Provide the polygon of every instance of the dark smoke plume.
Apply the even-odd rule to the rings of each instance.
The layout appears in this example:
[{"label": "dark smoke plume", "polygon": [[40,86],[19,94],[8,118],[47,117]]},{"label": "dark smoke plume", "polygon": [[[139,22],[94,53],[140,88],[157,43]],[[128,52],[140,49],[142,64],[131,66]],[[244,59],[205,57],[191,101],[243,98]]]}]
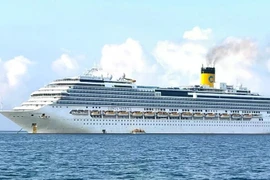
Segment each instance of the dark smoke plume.
[{"label": "dark smoke plume", "polygon": [[252,58],[256,53],[256,48],[255,43],[248,39],[247,39],[228,38],[220,45],[216,46],[209,50],[209,51],[206,56],[207,64],[207,66],[213,66],[220,61],[225,58],[232,55],[237,55],[241,53],[244,57],[245,58]]}]

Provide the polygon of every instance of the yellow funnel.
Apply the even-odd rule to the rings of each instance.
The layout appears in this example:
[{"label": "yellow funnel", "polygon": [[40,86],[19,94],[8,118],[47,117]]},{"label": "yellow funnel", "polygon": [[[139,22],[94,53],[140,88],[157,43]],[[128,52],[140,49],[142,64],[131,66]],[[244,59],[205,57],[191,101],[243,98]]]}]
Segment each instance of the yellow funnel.
[{"label": "yellow funnel", "polygon": [[215,68],[213,67],[202,67],[201,70],[201,85],[206,85],[210,87],[214,87],[215,77]]}]

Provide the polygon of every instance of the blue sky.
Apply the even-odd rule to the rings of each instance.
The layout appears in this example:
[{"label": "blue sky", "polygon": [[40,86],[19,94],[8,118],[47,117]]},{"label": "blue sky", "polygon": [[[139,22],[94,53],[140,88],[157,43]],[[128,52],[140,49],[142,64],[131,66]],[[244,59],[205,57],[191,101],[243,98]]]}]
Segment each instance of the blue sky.
[{"label": "blue sky", "polygon": [[[243,51],[231,51],[221,64],[222,72],[231,72],[232,78],[220,75],[220,80],[235,83],[233,80],[237,79],[250,88],[267,94],[267,88],[263,82],[268,80],[269,72],[270,36],[269,13],[270,1],[262,1],[256,2],[251,0],[227,1],[197,1],[193,0],[185,1],[174,0],[166,1],[149,0],[125,1],[82,0],[78,1],[64,0],[29,0],[23,1],[10,0],[0,2],[0,89],[0,95],[5,109],[13,108],[28,99],[31,92],[57,78],[81,73],[86,67],[90,67],[97,63],[111,71],[120,71],[118,64],[122,63],[121,68],[131,70],[129,75],[139,79],[142,84],[172,85],[198,82],[198,68],[205,59],[205,55],[211,48],[220,44],[229,44],[236,43]],[[0,130],[18,129],[20,128],[2,116],[0,116]],[[198,31],[206,33],[207,38],[184,38],[185,32],[195,32],[196,26]],[[259,88],[254,88],[254,84],[250,83],[251,78]],[[158,84],[152,78],[158,78]],[[111,70],[108,66],[116,68]],[[128,56],[123,52],[129,52]],[[236,58],[240,61],[232,61]],[[242,73],[237,75],[237,71]],[[245,75],[246,79],[240,75]],[[148,74],[144,73],[149,70]]]}]

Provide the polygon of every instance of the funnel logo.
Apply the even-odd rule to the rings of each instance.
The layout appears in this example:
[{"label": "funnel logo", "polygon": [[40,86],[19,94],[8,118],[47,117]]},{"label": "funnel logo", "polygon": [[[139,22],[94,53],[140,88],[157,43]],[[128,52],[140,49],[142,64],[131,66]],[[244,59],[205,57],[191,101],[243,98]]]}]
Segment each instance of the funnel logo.
[{"label": "funnel logo", "polygon": [[213,76],[209,76],[208,80],[209,80],[210,83],[213,83],[214,81],[214,77]]}]

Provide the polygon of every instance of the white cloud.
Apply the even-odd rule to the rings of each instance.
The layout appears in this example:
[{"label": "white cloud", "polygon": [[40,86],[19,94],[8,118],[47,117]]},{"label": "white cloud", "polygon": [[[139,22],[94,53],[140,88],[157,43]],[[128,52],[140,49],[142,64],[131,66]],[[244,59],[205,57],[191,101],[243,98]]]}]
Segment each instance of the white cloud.
[{"label": "white cloud", "polygon": [[241,56],[234,55],[236,56],[229,56],[224,59],[224,61],[219,61],[216,65],[216,81],[219,82],[225,82],[229,84],[235,85],[241,83],[242,83],[247,86],[252,87],[253,85],[256,74],[254,69],[253,69],[251,64],[245,64],[245,59],[241,59]]},{"label": "white cloud", "polygon": [[156,67],[146,60],[145,54],[143,51],[142,47],[139,42],[130,38],[128,38],[125,42],[119,45],[117,44],[108,44],[103,47],[102,52],[102,56],[100,61],[100,65],[104,71],[108,72],[114,76],[114,79],[118,79],[120,77],[125,73],[126,77],[137,78],[138,81],[143,83],[150,82],[151,77],[150,79],[151,74],[156,71],[155,69]]},{"label": "white cloud", "polygon": [[191,81],[193,82],[199,78],[199,74],[201,65],[205,62],[205,56],[208,50],[203,46],[197,43],[193,43],[189,42],[181,44],[179,44],[167,41],[159,41],[154,49],[153,54],[158,64],[160,64],[163,68],[163,78],[162,76],[163,81],[169,83],[167,84],[172,86],[181,85],[188,85]]},{"label": "white cloud", "polygon": [[[101,67],[106,71],[114,75],[118,78],[124,73],[129,77],[136,78],[139,85],[140,84],[148,84],[162,86],[175,86],[200,84],[200,69],[202,64],[206,64],[206,56],[209,48],[205,45],[199,42],[189,42],[178,43],[167,41],[159,41],[153,50],[151,58],[145,56],[145,52],[139,42],[129,38],[124,43],[120,44],[105,45],[102,50],[102,56],[100,62]],[[260,76],[254,68],[254,65],[257,53],[254,42],[236,38],[228,38],[221,44],[229,44],[234,51],[231,51],[222,58],[216,65],[216,80],[220,82],[226,82],[235,85],[238,83],[251,87],[255,84],[259,86],[260,80]]]},{"label": "white cloud", "polygon": [[[33,62],[26,58],[22,56],[18,56],[6,61],[2,61],[0,58],[0,69],[1,73],[0,80],[0,97],[8,97],[9,92],[16,89],[22,85],[24,84],[28,72],[29,64],[30,66]],[[13,95],[10,94],[12,97],[9,97],[10,100],[13,97],[15,97],[17,96],[13,94]]]},{"label": "white cloud", "polygon": [[102,55],[101,59],[100,64],[104,70],[107,70],[115,74],[116,74],[120,71],[118,70],[125,70],[128,74],[132,74],[135,70],[141,72],[145,64],[145,61],[143,55],[143,51],[141,46],[138,41],[136,41],[130,38],[129,38],[122,44],[118,45],[114,44],[110,45],[105,45],[102,50]]},{"label": "white cloud", "polygon": [[[216,46],[217,47],[227,50],[218,52],[219,60],[216,64],[216,82],[225,82],[232,85],[242,85],[247,87],[253,91],[265,93],[264,89],[267,89],[266,84],[267,79],[263,78],[268,67],[270,72],[270,59],[266,67],[261,66],[258,56],[257,46],[255,42],[245,38],[228,37],[221,44]],[[162,41],[157,43],[153,53],[157,63],[162,67],[162,73],[157,77],[164,85],[169,86],[189,85],[200,84],[200,69],[202,64],[206,65],[206,56],[207,52],[212,50],[205,45],[199,42],[183,42],[183,44],[166,41]]]},{"label": "white cloud", "polygon": [[[177,43],[169,41],[159,41],[154,48],[151,57],[147,56],[139,42],[130,38],[121,44],[117,44],[105,45],[102,50],[102,56],[100,62],[101,67],[105,70],[119,77],[124,73],[129,77],[137,79],[137,84],[148,84],[160,86],[176,86],[200,84],[200,69],[202,64],[206,65],[206,59],[208,52],[213,51],[203,41],[184,41],[180,43]],[[254,41],[246,38],[241,38],[229,37],[215,47],[221,48],[221,54],[217,51],[219,60],[216,63],[216,82],[225,82],[232,85],[237,85],[241,84],[247,87],[253,91],[265,93],[266,85],[269,84],[267,78],[264,78],[265,74],[268,75],[267,68],[268,66],[270,72],[270,60],[261,62],[258,54],[257,45]],[[268,65],[262,65],[266,63]]]},{"label": "white cloud", "polygon": [[212,32],[213,31],[209,28],[205,29],[201,29],[201,28],[197,26],[195,27],[191,30],[189,31],[185,31],[183,35],[184,40],[185,39],[192,40],[207,40]]},{"label": "white cloud", "polygon": [[7,79],[9,86],[16,86],[19,82],[20,78],[27,73],[27,69],[29,64],[31,64],[31,61],[26,58],[22,56],[18,56],[4,63],[4,71],[5,69]]},{"label": "white cloud", "polygon": [[52,62],[52,67],[53,71],[54,71],[58,74],[62,76],[64,76],[72,74],[79,69],[79,67],[78,63],[76,59],[71,57],[67,54],[62,54],[59,58]]},{"label": "white cloud", "polygon": [[260,74],[254,66],[259,63],[257,56],[257,48],[256,43],[246,38],[242,38],[228,37],[220,44],[216,46],[209,50],[207,57],[208,64],[215,64],[216,70],[216,82],[226,82],[227,84],[236,85],[242,84],[244,86],[255,89],[257,91],[261,82]]}]

